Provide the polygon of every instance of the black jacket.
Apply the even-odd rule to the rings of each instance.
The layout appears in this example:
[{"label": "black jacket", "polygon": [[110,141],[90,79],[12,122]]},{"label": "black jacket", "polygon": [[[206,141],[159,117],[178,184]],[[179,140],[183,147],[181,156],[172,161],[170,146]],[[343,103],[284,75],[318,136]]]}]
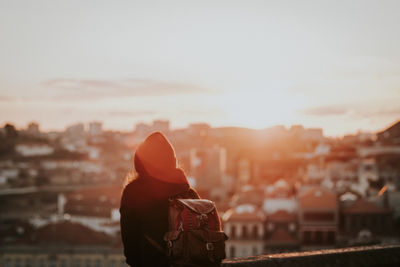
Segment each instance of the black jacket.
[{"label": "black jacket", "polygon": [[148,176],[141,176],[128,184],[124,189],[121,201],[120,211],[121,217],[120,221],[121,225],[121,233],[126,261],[130,266],[139,267],[143,266],[148,267],[155,266],[159,267],[168,266],[167,256],[161,252],[146,239],[144,235],[146,235],[158,243],[162,248],[166,248],[163,238],[164,234],[168,231],[168,201],[169,197],[181,194],[185,194],[187,198],[199,198],[198,193],[186,183],[170,183]]}]

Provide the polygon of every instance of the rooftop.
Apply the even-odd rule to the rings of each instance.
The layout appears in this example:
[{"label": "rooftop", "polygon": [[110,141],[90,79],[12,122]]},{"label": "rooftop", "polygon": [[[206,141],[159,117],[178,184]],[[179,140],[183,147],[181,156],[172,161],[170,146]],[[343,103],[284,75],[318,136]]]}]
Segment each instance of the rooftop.
[{"label": "rooftop", "polygon": [[343,213],[349,214],[350,213],[363,213],[363,214],[367,213],[372,214],[370,213],[381,214],[390,213],[390,211],[388,208],[380,207],[376,205],[361,198],[357,200],[354,203],[349,206],[345,208],[344,207]]},{"label": "rooftop", "polygon": [[322,187],[316,186],[318,187],[314,187],[308,188],[303,191],[299,193],[299,203],[302,208],[331,209],[337,209],[338,203],[336,194]]},{"label": "rooftop", "polygon": [[75,245],[79,246],[84,245],[109,245],[115,243],[114,238],[104,233],[95,231],[87,227],[80,224],[67,221],[62,221],[64,222],[52,223],[44,226],[28,233],[23,237],[15,242],[15,244],[22,245]]}]

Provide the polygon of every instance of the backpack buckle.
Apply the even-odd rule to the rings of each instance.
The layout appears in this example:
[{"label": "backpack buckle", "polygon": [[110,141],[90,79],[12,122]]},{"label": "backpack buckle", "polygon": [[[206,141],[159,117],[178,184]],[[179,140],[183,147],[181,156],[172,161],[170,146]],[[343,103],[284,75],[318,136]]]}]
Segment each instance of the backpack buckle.
[{"label": "backpack buckle", "polygon": [[197,216],[198,222],[198,227],[202,227],[207,226],[208,222],[208,215],[206,214],[201,214]]},{"label": "backpack buckle", "polygon": [[206,249],[209,251],[214,250],[214,246],[213,243],[206,243]]},{"label": "backpack buckle", "polygon": [[167,247],[170,248],[174,247],[173,246],[173,244],[171,240],[170,239],[167,243]]}]

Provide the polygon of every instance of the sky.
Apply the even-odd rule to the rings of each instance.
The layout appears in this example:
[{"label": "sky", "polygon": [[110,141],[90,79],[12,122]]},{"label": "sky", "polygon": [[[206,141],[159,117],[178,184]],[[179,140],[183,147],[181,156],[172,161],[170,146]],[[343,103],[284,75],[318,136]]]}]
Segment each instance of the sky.
[{"label": "sky", "polygon": [[11,122],[21,129],[31,121],[39,122],[42,130],[60,130],[76,122],[102,121],[106,129],[132,130],[137,122],[149,123],[155,119],[169,119],[173,128],[185,127],[192,122],[206,122],[213,126],[240,126],[260,129],[276,125],[302,124],[306,127],[322,127],[326,136],[338,136],[359,131],[373,132],[382,130],[400,119],[400,1],[378,0],[329,1],[325,0],[307,1],[267,1],[186,1],[102,1],[18,0],[12,1],[0,0],[0,124]]}]

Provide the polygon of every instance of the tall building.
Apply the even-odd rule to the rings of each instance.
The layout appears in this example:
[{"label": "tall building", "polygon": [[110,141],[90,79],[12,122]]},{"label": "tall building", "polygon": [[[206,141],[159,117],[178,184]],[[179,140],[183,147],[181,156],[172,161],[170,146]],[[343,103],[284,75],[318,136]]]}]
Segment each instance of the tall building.
[{"label": "tall building", "polygon": [[84,134],[84,127],[83,123],[78,123],[67,127],[65,133],[70,136],[83,136]]},{"label": "tall building", "polygon": [[100,135],[103,133],[102,124],[101,122],[90,122],[89,125],[89,135],[93,136]]},{"label": "tall building", "polygon": [[141,141],[145,138],[151,133],[155,131],[160,131],[164,133],[164,134],[168,134],[170,131],[170,121],[166,120],[154,120],[150,126],[150,124],[142,123],[137,123],[135,126],[135,131],[134,129],[135,137],[139,143]]},{"label": "tall building", "polygon": [[210,148],[193,148],[190,152],[190,175],[196,179],[197,188],[200,189],[208,190],[213,188],[222,186],[223,177],[226,173],[226,152],[225,148],[217,146]]},{"label": "tall building", "polygon": [[39,124],[34,122],[32,122],[28,124],[27,131],[28,135],[35,136],[36,136],[40,135]]},{"label": "tall building", "polygon": [[166,120],[154,120],[151,129],[152,127],[152,131],[160,131],[166,134],[170,131],[170,121]]}]

